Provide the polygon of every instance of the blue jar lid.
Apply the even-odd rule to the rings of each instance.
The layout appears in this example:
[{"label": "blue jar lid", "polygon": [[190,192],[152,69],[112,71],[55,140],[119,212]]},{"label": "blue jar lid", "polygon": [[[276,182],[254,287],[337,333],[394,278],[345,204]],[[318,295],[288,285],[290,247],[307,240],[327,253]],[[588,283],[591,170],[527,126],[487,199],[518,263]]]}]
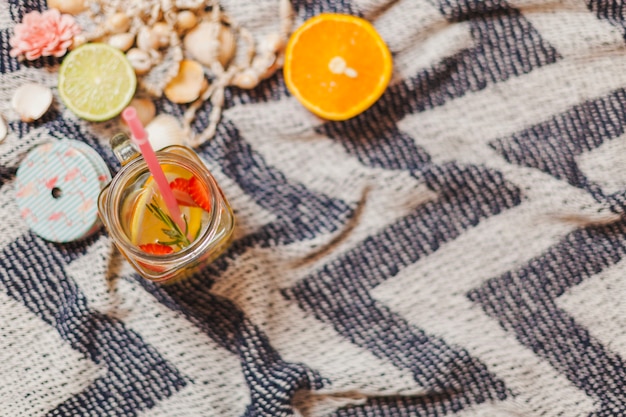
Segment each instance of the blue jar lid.
[{"label": "blue jar lid", "polygon": [[55,242],[68,242],[84,238],[96,231],[100,226],[97,209],[97,199],[101,189],[110,181],[111,176],[107,165],[97,152],[86,144],[75,140],[64,139],[59,141],[42,144],[31,150],[19,166],[16,176],[16,199],[21,215],[33,232],[47,240]]}]

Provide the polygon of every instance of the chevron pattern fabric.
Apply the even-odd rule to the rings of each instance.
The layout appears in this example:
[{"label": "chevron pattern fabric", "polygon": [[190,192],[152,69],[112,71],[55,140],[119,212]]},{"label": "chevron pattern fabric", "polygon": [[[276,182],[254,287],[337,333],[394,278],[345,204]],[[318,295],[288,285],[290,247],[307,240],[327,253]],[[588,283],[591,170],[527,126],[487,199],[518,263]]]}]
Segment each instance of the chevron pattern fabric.
[{"label": "chevron pattern fabric", "polygon": [[[626,5],[618,0],[292,0],[298,24],[324,11],[361,15],[375,25],[393,53],[394,73],[389,88],[372,108],[347,122],[325,122],[308,113],[288,92],[280,72],[251,90],[226,89],[226,105],[215,138],[196,149],[232,202],[237,220],[236,237],[227,252],[199,274],[173,285],[156,285],[139,277],[115,248],[104,229],[81,241],[62,244],[47,242],[28,229],[16,204],[16,170],[28,151],[40,143],[68,138],[82,141],[98,151],[114,174],[120,167],[107,143],[120,122],[86,123],[62,106],[55,87],[59,58],[20,62],[8,54],[12,29],[27,11],[46,9],[45,0],[0,0],[0,111],[8,121],[10,133],[0,145],[0,417],[63,416],[197,417],[202,416],[396,417],[421,416],[497,417],[626,416]],[[27,80],[52,87],[56,101],[43,119],[27,125],[9,105],[14,89]],[[278,1],[221,0],[221,4],[235,20],[259,35],[277,26]],[[159,98],[157,111],[182,117],[185,108]],[[211,108],[207,102],[192,127],[203,131]]]}]

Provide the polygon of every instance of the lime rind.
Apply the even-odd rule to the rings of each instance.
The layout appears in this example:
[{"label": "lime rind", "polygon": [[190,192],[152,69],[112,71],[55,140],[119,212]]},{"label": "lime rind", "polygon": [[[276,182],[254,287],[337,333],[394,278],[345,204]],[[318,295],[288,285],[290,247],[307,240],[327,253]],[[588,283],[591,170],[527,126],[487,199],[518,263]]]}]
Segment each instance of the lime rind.
[{"label": "lime rind", "polygon": [[64,104],[78,116],[86,120],[95,122],[108,120],[120,114],[123,109],[128,105],[134,96],[137,84],[136,75],[130,63],[122,51],[103,43],[88,43],[70,52],[65,58],[59,69],[58,88],[60,97]]}]

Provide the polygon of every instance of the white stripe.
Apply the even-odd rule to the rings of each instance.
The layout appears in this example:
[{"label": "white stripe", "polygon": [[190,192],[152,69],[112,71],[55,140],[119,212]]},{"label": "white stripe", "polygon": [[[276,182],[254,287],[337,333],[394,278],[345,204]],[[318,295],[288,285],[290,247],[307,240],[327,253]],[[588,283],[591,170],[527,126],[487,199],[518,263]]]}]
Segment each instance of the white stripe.
[{"label": "white stripe", "polygon": [[14,187],[15,181],[5,183],[0,189],[0,249],[11,243],[20,236],[28,232],[28,227],[25,221],[21,218],[20,211],[15,199],[15,191]]},{"label": "white stripe", "polygon": [[622,261],[586,280],[579,285],[572,288],[557,300],[558,305],[564,309],[571,315],[597,339],[607,348],[624,358],[626,354],[626,309],[624,302],[626,295],[626,283],[624,279],[624,271],[626,267],[626,261]]},{"label": "white stripe", "polygon": [[[431,2],[412,0],[401,0],[393,4],[372,22],[375,27],[388,46],[393,55],[393,63],[394,73],[391,81],[392,85],[405,79],[413,77],[419,72],[441,62],[445,58],[453,55],[464,49],[473,47],[475,43],[471,35],[469,22],[450,23]],[[356,6],[367,11],[372,5],[367,1],[360,0],[356,2]]]},{"label": "white stripe", "polygon": [[621,135],[620,137],[606,142],[599,147],[589,152],[584,153],[577,158],[577,163],[579,168],[585,175],[590,180],[597,183],[601,186],[604,193],[608,194],[618,192],[626,189],[626,160],[624,156],[626,153],[626,135]]},{"label": "white stripe", "polygon": [[14,26],[15,22],[12,21],[10,10],[11,6],[8,0],[0,0],[0,30],[11,28]]},{"label": "white stripe", "polygon": [[61,338],[56,330],[36,316],[22,304],[9,297],[5,288],[0,291],[0,329],[0,374],[2,378],[0,385],[1,411],[3,416],[42,416],[90,385],[98,378],[103,377],[106,373],[106,368],[101,368],[70,347],[68,343]]},{"label": "white stripe", "polygon": [[505,137],[530,126],[547,120],[553,115],[557,115],[584,101],[605,96],[614,90],[626,86],[626,55],[621,53],[612,55],[605,55],[597,57],[582,66],[575,60],[565,60],[540,68],[535,69],[530,73],[511,79],[504,83],[492,84],[482,91],[470,93],[426,112],[410,114],[398,123],[400,129],[416,138],[419,144],[425,147],[435,160],[451,160],[456,159],[467,160],[467,155],[476,155],[483,158],[491,158],[493,154],[484,151],[485,145],[497,138]]},{"label": "white stripe", "polygon": [[523,17],[529,21],[540,34],[541,38],[555,48],[559,54],[567,59],[584,59],[589,56],[595,59],[600,55],[607,54],[612,54],[619,51],[624,52],[624,40],[622,30],[607,21],[596,16],[595,12],[590,11],[585,2],[577,0],[561,0],[557,2],[551,2],[547,5],[537,0],[508,0],[509,5],[518,9],[523,13]]}]

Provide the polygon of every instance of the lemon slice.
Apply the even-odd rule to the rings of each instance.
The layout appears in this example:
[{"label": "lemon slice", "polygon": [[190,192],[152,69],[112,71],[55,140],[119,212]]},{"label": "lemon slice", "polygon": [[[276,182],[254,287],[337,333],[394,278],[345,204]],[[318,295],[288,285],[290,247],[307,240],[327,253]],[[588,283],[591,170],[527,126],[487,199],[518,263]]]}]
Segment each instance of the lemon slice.
[{"label": "lemon slice", "polygon": [[160,198],[155,192],[154,186],[148,186],[143,189],[137,199],[133,207],[130,217],[130,239],[132,244],[137,245],[151,243],[155,243],[159,240],[168,238],[161,230],[163,225],[147,208],[147,204],[151,203],[153,196],[160,204]]},{"label": "lemon slice", "polygon": [[58,85],[59,94],[66,106],[81,118],[91,121],[105,121],[117,116],[129,103],[134,96],[137,82],[135,72],[126,57],[120,50],[103,43],[88,43],[72,51],[66,56],[59,70]]},{"label": "lemon slice", "polygon": [[[129,229],[131,243],[135,245],[140,245],[172,240],[161,230],[166,226],[156,216],[147,209],[147,205],[152,201],[153,197],[155,203],[161,207],[165,207],[165,204],[151,175],[136,197],[134,205],[130,208],[131,212],[129,218]],[[182,214],[187,220],[187,237],[193,241],[202,227],[202,219],[204,211],[199,207],[179,206]],[[167,178],[170,181],[177,177],[185,177],[191,176],[189,172],[179,166],[167,164],[163,164],[162,167]]]},{"label": "lemon slice", "polygon": [[[165,226],[155,215],[146,208],[147,204],[151,202],[154,195],[154,201],[159,205],[164,206],[159,194],[153,195],[152,191],[147,191],[140,196],[133,210],[130,220],[130,239],[132,244],[139,245],[172,240],[162,230]],[[204,211],[198,207],[180,207],[181,213],[187,220],[188,229],[187,236],[190,241],[194,240],[198,234],[202,226],[202,218]]]}]

